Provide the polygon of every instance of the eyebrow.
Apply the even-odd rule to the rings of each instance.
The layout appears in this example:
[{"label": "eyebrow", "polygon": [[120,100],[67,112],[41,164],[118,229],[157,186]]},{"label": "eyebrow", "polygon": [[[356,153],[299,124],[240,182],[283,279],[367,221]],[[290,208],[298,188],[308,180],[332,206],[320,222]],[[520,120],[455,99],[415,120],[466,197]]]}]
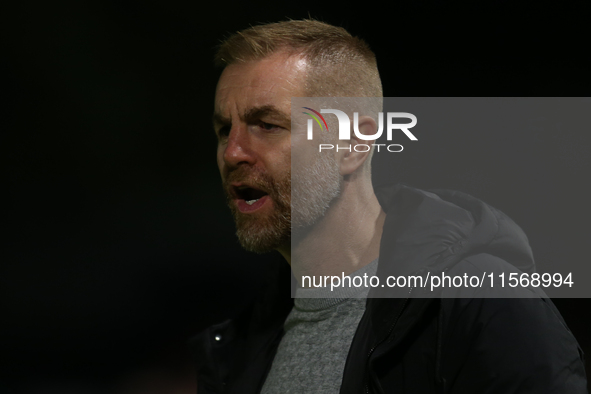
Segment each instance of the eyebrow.
[{"label": "eyebrow", "polygon": [[[263,117],[270,116],[276,117],[281,121],[287,123],[291,123],[291,117],[280,110],[276,107],[272,105],[265,105],[267,106],[254,107],[247,110],[242,114],[240,118],[248,123],[252,123],[257,120]],[[227,125],[231,124],[231,120],[227,118],[216,112],[213,116],[213,125]]]},{"label": "eyebrow", "polygon": [[243,116],[243,119],[248,123],[258,120],[264,117],[271,116],[275,117],[284,122],[289,123],[291,122],[291,117],[272,105],[266,105],[268,106],[257,107],[247,110]]}]

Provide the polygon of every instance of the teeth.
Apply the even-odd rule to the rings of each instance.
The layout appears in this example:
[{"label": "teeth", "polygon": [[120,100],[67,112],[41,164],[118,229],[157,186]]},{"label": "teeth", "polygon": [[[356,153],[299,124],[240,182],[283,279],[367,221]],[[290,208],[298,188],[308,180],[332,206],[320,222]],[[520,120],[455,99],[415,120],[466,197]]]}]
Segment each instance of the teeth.
[{"label": "teeth", "polygon": [[254,200],[249,200],[245,201],[248,205],[252,205],[253,204],[260,199],[252,199]]}]

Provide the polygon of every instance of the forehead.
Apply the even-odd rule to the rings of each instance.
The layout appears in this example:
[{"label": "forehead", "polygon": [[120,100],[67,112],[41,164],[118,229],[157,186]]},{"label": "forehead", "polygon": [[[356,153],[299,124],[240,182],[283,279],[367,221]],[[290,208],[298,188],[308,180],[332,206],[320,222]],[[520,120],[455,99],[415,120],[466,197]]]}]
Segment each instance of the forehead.
[{"label": "forehead", "polygon": [[215,103],[215,112],[228,117],[235,111],[240,113],[246,111],[250,108],[267,106],[271,105],[283,109],[288,112],[291,105],[291,97],[300,97],[305,96],[305,80],[307,64],[305,60],[298,56],[279,53],[263,59],[230,65],[225,68],[217,85]]}]

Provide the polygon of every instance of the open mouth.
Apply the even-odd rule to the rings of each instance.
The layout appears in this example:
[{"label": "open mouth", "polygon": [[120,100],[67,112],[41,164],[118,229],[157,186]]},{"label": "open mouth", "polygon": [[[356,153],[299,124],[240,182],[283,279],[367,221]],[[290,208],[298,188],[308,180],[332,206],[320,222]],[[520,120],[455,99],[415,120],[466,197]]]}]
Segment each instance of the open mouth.
[{"label": "open mouth", "polygon": [[268,193],[265,192],[259,189],[244,185],[238,186],[232,186],[232,191],[236,199],[239,210],[243,212],[250,212],[255,210],[262,206],[268,198]]},{"label": "open mouth", "polygon": [[235,191],[235,195],[240,199],[244,200],[248,205],[252,205],[260,199],[268,194],[264,191],[253,188],[246,186],[240,186],[238,187],[234,187]]}]

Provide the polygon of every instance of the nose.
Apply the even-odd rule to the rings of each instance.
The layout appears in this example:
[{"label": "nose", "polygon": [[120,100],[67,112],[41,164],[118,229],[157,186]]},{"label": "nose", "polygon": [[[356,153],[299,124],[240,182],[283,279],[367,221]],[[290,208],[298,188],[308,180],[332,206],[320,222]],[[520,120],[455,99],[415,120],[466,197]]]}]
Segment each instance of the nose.
[{"label": "nose", "polygon": [[236,125],[231,129],[224,149],[223,156],[224,163],[231,168],[235,168],[243,164],[247,164],[251,165],[255,163],[256,159],[256,156],[253,150],[252,142],[247,127],[244,125]]}]

